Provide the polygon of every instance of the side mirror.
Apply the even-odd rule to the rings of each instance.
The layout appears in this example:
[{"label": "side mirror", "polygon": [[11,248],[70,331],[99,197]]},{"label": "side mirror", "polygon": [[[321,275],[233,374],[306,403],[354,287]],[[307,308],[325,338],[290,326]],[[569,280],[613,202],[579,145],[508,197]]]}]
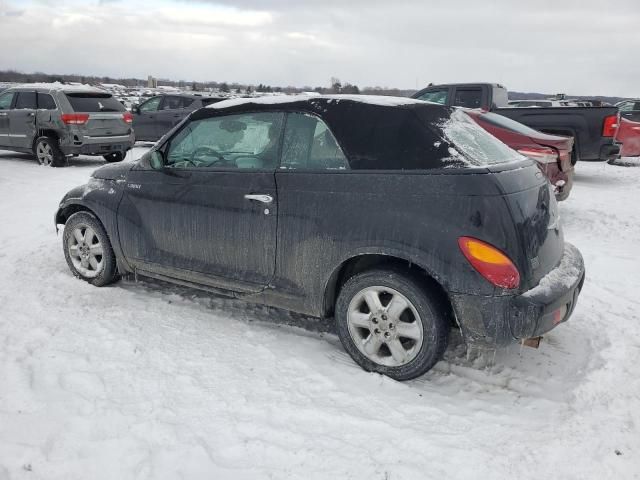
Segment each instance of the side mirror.
[{"label": "side mirror", "polygon": [[131,112],[136,114],[140,114],[140,105],[136,104],[131,107]]},{"label": "side mirror", "polygon": [[152,168],[156,170],[161,170],[164,166],[164,160],[162,152],[156,150],[152,150],[150,154],[149,159],[149,163]]}]

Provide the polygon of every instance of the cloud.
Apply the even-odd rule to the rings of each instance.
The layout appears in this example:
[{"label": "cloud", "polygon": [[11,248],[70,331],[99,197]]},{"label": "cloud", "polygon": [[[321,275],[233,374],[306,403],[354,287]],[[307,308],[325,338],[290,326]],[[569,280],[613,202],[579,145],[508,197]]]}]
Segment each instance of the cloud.
[{"label": "cloud", "polygon": [[[32,1],[0,0],[0,65],[25,71],[42,70],[53,72],[145,77],[149,74],[178,79],[219,80],[286,85],[327,85],[332,75],[355,84],[418,88],[430,82],[467,81],[496,81],[514,90],[639,96],[640,63],[636,61],[640,40],[636,27],[640,20],[640,3],[636,0],[616,0],[615,8],[605,8],[600,0],[539,0],[535,2],[456,0],[438,3],[415,0],[330,0],[316,1],[294,0],[219,0],[213,1],[159,0],[106,2],[97,0],[90,6],[78,0],[55,1],[45,0]],[[11,17],[1,12],[21,11],[23,15]],[[50,20],[44,28],[42,18]]]}]

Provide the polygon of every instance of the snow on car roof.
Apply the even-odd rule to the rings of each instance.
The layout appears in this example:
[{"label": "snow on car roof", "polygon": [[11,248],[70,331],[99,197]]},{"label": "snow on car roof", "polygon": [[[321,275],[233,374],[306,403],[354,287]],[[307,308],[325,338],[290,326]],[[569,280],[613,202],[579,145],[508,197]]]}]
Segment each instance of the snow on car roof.
[{"label": "snow on car roof", "polygon": [[29,83],[16,85],[11,88],[20,89],[46,89],[50,91],[60,91],[72,93],[73,92],[84,92],[107,93],[106,90],[84,84],[78,84],[72,85],[56,82],[52,83]]},{"label": "snow on car roof", "polygon": [[245,98],[238,98],[226,100],[208,106],[205,108],[221,109],[250,103],[259,104],[282,104],[298,102],[307,102],[312,100],[325,99],[329,102],[346,100],[383,106],[398,106],[414,104],[424,104],[428,102],[404,97],[383,96],[375,95],[348,95],[334,94],[332,95],[278,95],[257,97]]}]

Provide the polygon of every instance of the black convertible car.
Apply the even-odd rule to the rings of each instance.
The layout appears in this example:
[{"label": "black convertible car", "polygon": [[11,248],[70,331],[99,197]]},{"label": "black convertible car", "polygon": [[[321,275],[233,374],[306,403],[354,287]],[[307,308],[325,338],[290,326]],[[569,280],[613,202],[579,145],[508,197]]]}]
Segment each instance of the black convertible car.
[{"label": "black convertible car", "polygon": [[66,261],[75,276],[101,287],[128,273],[157,278],[316,316],[334,316],[341,341],[353,359],[363,367],[404,381],[428,371],[444,355],[451,326],[459,326],[466,343],[493,348],[541,335],[570,317],[584,280],[584,267],[579,250],[564,241],[555,198],[539,168],[478,127],[462,110],[404,98],[353,96],[323,96],[228,100],[196,111],[137,162],[106,166],[95,171],[87,184],[71,190],[63,199],[55,216],[56,225],[64,224],[63,244]]}]

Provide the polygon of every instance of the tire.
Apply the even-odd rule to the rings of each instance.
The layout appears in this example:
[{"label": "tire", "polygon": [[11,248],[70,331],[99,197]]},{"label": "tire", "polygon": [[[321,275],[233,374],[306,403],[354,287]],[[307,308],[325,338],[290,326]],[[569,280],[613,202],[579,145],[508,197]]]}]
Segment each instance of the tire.
[{"label": "tire", "polygon": [[103,156],[103,157],[107,162],[111,163],[120,162],[125,158],[125,154],[122,152],[115,152]]},{"label": "tire", "polygon": [[577,148],[577,144],[574,143],[574,146],[571,152],[571,165],[574,166],[575,166],[579,159],[578,157]]},{"label": "tire", "polygon": [[[400,381],[415,378],[427,372],[441,359],[447,347],[452,322],[450,310],[430,288],[428,283],[411,274],[394,269],[375,269],[358,274],[350,278],[342,287],[336,303],[335,316],[337,331],[342,344],[353,360],[365,370],[383,374]],[[379,298],[378,309],[373,315],[369,305],[371,291]],[[407,304],[404,310],[402,301]]]},{"label": "tire", "polygon": [[62,167],[66,162],[66,158],[59,146],[58,140],[52,137],[46,136],[42,136],[37,139],[34,145],[34,154],[40,165],[55,167]]},{"label": "tire", "polygon": [[117,278],[117,269],[115,256],[107,234],[101,223],[92,213],[81,211],[70,216],[65,225],[63,235],[63,249],[66,261],[73,275],[95,286],[103,286],[114,282]]}]

